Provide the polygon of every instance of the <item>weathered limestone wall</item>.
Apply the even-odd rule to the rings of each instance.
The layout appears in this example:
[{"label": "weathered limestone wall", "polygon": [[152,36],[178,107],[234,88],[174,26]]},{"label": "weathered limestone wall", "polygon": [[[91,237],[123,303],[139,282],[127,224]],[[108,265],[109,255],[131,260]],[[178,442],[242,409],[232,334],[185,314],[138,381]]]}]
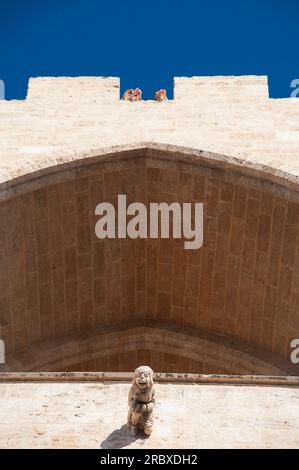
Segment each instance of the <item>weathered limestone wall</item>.
[{"label": "weathered limestone wall", "polygon": [[54,78],[42,77],[34,79],[30,79],[28,88],[27,101],[34,102],[39,106],[50,106],[56,103],[61,106],[69,102],[73,101],[77,104],[83,104],[89,102],[99,104],[111,103],[119,101],[119,79],[115,77],[58,77]]},{"label": "weathered limestone wall", "polygon": [[[36,358],[31,348],[39,342],[44,352],[48,350],[50,364],[54,338],[77,331],[83,332],[98,326],[146,320],[163,321],[210,332],[220,344],[219,334],[250,346],[258,352],[267,351],[272,354],[270,361],[282,370],[289,369],[289,340],[298,337],[299,262],[298,213],[299,164],[298,99],[269,100],[266,77],[183,77],[175,79],[174,100],[162,103],[147,101],[132,103],[119,101],[119,80],[113,77],[39,78],[30,80],[27,99],[23,101],[0,101],[0,259],[0,336],[5,339],[12,362],[26,369]],[[118,193],[127,193],[129,201],[205,202],[204,247],[196,252],[185,251],[180,241],[149,241],[115,240],[100,242],[94,236],[94,206],[101,201],[115,201]],[[196,361],[204,368],[206,363],[220,371],[240,371],[240,364],[228,365],[215,358]],[[162,368],[170,367],[170,363],[162,360]],[[63,356],[60,368],[64,368]]]},{"label": "weathered limestone wall", "polygon": [[99,77],[57,78],[49,77],[30,79],[27,99],[23,101],[0,101],[0,182],[8,184],[13,179],[63,163],[105,153],[112,147],[133,148],[143,147],[145,143],[184,147],[194,152],[207,151],[219,153],[224,159],[243,166],[262,168],[270,174],[284,174],[290,182],[297,181],[299,173],[298,161],[299,139],[298,125],[299,115],[299,99],[268,99],[267,77],[243,76],[239,77],[180,77],[174,79],[174,100],[162,103],[147,101],[132,103],[119,100],[119,79],[114,77]]},{"label": "weathered limestone wall", "polygon": [[219,76],[214,77],[179,77],[175,78],[174,95],[174,99],[184,103],[189,102],[194,105],[195,102],[201,102],[206,104],[229,103],[245,102],[250,100],[259,102],[269,99],[268,86],[267,77],[263,76],[258,77],[238,76]]}]

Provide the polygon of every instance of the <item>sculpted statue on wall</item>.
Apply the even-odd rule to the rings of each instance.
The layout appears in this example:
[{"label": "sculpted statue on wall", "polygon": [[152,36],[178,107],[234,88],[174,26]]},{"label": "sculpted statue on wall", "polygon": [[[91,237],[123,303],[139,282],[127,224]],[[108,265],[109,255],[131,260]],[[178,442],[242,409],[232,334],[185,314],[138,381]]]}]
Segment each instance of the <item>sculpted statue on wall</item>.
[{"label": "sculpted statue on wall", "polygon": [[[135,89],[131,88],[133,89],[127,89],[123,95],[122,99],[126,101],[141,101],[142,99],[142,93],[141,89],[137,88]],[[154,100],[159,101],[159,102],[166,101],[168,100],[167,96],[166,91],[165,89],[160,89],[154,93]]]},{"label": "sculpted statue on wall", "polygon": [[155,92],[154,100],[155,99],[157,101],[166,101],[168,100],[167,96],[166,91],[165,89],[161,89]]},{"label": "sculpted statue on wall", "polygon": [[123,95],[123,100],[128,101],[140,101],[142,98],[142,91],[138,88],[134,89],[127,89]]},{"label": "sculpted statue on wall", "polygon": [[153,379],[153,372],[151,368],[147,366],[140,366],[135,370],[132,384],[129,391],[128,402],[129,406],[128,419],[128,428],[132,436],[136,436],[139,430],[143,430],[144,434],[150,437],[153,427],[154,414],[153,414],[155,403],[155,393]]}]

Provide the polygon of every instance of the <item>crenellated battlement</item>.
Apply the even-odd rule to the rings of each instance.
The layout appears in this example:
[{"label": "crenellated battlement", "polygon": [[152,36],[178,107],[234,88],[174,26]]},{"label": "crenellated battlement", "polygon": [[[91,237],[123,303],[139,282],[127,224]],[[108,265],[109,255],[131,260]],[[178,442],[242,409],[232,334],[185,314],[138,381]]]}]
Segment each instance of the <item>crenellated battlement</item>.
[{"label": "crenellated battlement", "polygon": [[298,183],[299,179],[299,102],[299,98],[269,99],[267,76],[250,76],[174,77],[174,99],[166,101],[143,100],[133,102],[121,100],[120,81],[118,77],[39,77],[29,79],[28,93],[25,100],[0,101],[0,183],[6,183],[17,178],[64,163],[69,163],[83,158],[111,153],[116,149],[120,150],[158,147],[195,155],[204,151],[207,155],[218,154],[224,162],[232,161],[240,166],[258,169],[269,174],[280,174],[287,181]]},{"label": "crenellated battlement", "polygon": [[196,76],[192,77],[176,77],[174,80],[174,99],[182,101],[209,101],[209,100],[225,102],[244,100],[263,100],[269,98],[268,85],[268,81],[267,76],[219,76],[205,77]]},{"label": "crenellated battlement", "polygon": [[[264,100],[269,98],[268,85],[268,81],[266,76],[227,76],[201,77],[196,76],[192,77],[174,77],[174,101],[197,102],[213,101],[230,102],[257,100]],[[32,101],[57,103],[74,102],[114,103],[120,99],[120,79],[117,77],[39,77],[30,79],[28,87],[27,100]]]},{"label": "crenellated battlement", "polygon": [[103,103],[112,103],[118,101],[120,97],[120,79],[116,77],[38,77],[29,79],[28,90],[26,100],[42,102],[54,102],[61,103],[71,101]]}]

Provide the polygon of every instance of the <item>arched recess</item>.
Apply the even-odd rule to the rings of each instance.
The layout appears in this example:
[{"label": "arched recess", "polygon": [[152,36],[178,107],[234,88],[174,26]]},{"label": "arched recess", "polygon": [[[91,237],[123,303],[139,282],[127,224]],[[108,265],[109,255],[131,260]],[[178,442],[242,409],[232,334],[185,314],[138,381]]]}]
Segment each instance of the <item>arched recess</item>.
[{"label": "arched recess", "polygon": [[[256,169],[230,158],[210,153],[152,144],[142,144],[135,147],[104,151],[11,180],[1,186],[0,216],[2,223],[0,235],[1,268],[0,311],[1,337],[5,340],[7,353],[11,359],[19,362],[26,371],[31,363],[32,346],[52,354],[54,341],[64,341],[68,335],[85,333],[100,328],[118,328],[130,321],[144,322],[161,322],[193,329],[201,335],[205,332],[217,336],[217,345],[231,339],[250,349],[255,372],[261,370],[254,359],[267,353],[267,361],[280,371],[291,369],[289,342],[299,335],[299,258],[299,209],[297,184],[281,174],[271,172],[269,168]],[[127,202],[204,202],[204,246],[198,250],[184,250],[184,240],[120,239],[100,240],[95,237],[94,228],[97,218],[94,214],[95,206],[104,200],[116,204],[117,194],[127,194]],[[87,363],[86,355],[76,356],[77,343],[73,343],[75,361],[64,363],[64,348],[59,348],[61,358],[48,367],[65,368]],[[227,367],[222,362],[218,372],[249,372],[249,362]],[[215,361],[201,357],[195,372],[214,371]],[[125,345],[120,340],[118,355],[123,353]],[[193,361],[182,347],[181,356]],[[166,353],[160,345],[160,353]],[[277,368],[277,360],[283,363]]]},{"label": "arched recess", "polygon": [[253,347],[246,347],[240,342],[229,340],[217,335],[198,330],[157,321],[141,321],[124,323],[117,328],[111,327],[100,327],[81,333],[74,333],[33,345],[25,351],[7,357],[6,371],[80,371],[91,370],[132,371],[141,363],[147,363],[155,370],[164,372],[223,374],[287,375],[295,371],[278,357],[261,352],[257,353]]}]

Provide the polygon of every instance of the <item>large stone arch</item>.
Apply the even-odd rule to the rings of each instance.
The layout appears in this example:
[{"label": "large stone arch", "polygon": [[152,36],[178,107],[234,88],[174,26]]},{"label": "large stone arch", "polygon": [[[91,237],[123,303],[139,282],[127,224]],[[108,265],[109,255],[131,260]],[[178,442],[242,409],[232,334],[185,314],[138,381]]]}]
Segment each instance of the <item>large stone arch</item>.
[{"label": "large stone arch", "polygon": [[[141,144],[130,148],[111,149],[106,152],[91,154],[14,179],[1,185],[0,276],[1,287],[0,312],[1,336],[6,342],[7,368],[27,370],[54,368],[61,370],[88,365],[87,354],[80,341],[69,341],[70,335],[85,335],[107,341],[110,335],[97,333],[107,328],[117,331],[126,323],[130,336],[119,335],[119,350],[112,354],[107,345],[107,357],[126,355],[126,341],[151,363],[150,340],[143,348],[131,339],[137,324],[141,327],[150,321],[159,338],[160,323],[167,324],[168,338],[172,328],[191,328],[195,336],[194,351],[188,353],[177,335],[177,354],[171,360],[161,359],[160,368],[174,370],[179,357],[183,358],[178,367],[193,372],[226,372],[292,373],[289,344],[299,334],[299,258],[299,212],[297,184],[286,176],[262,167],[256,169],[221,155],[153,144]],[[150,202],[157,201],[204,202],[204,245],[199,251],[184,250],[183,240],[98,240],[94,235],[95,205],[102,201],[116,202],[117,194],[126,194],[129,201]],[[210,359],[211,345],[203,350],[199,361],[198,350],[202,347],[204,334],[212,335],[219,351],[229,340],[232,345],[218,362]],[[230,350],[232,358],[240,353],[240,362],[226,361]],[[158,351],[167,355],[165,345],[161,339]],[[74,349],[74,362],[70,361],[70,344]],[[43,352],[41,361],[33,354],[38,350]],[[116,371],[117,365],[108,362],[105,366]],[[65,341],[65,347],[55,348],[55,342],[60,345]],[[190,359],[194,352],[198,360]]]}]

